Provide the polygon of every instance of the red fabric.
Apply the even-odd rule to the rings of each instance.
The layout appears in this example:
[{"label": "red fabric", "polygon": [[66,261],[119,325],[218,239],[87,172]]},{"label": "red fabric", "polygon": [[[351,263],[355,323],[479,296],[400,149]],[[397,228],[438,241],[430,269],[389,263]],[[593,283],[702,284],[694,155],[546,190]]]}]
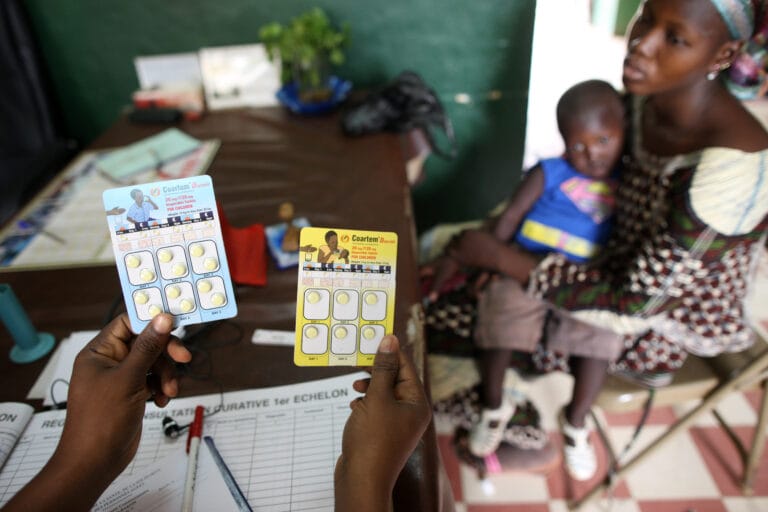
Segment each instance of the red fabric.
[{"label": "red fabric", "polygon": [[246,285],[263,286],[267,281],[267,265],[264,226],[258,223],[242,228],[237,228],[230,225],[221,206],[217,205],[225,248],[231,276],[234,283]]}]

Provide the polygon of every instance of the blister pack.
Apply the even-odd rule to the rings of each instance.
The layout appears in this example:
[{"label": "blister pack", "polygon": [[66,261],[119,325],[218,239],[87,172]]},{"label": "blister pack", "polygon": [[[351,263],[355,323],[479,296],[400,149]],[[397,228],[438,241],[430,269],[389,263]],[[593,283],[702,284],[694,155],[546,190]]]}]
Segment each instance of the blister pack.
[{"label": "blister pack", "polygon": [[165,311],[174,317],[174,326],[207,322],[234,317],[237,311],[216,205],[211,176],[202,175],[182,179],[157,182],[105,190],[103,197],[115,257],[126,306],[133,330],[139,333],[155,315]]}]

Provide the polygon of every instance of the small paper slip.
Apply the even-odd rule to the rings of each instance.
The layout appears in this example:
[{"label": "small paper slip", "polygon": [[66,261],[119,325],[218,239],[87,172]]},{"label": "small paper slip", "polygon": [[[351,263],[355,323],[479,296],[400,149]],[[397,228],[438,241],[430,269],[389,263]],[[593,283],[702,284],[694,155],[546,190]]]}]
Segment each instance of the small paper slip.
[{"label": "small paper slip", "polygon": [[173,316],[174,327],[233,318],[237,313],[234,294],[211,177],[204,175],[175,180],[171,180],[106,190],[102,195],[105,211],[118,207],[125,210],[125,218],[107,220],[127,311],[133,330],[139,333],[158,313],[167,312]]},{"label": "small paper slip", "polygon": [[202,79],[199,61],[197,53],[178,53],[172,54],[141,56],[134,58],[134,64],[141,89],[148,90],[181,83],[202,85]]},{"label": "small paper slip", "polygon": [[311,227],[300,230],[300,260],[298,280],[294,363],[299,366],[371,366],[383,335],[392,333],[394,321],[396,281],[397,237],[396,233]]},{"label": "small paper slip", "polygon": [[140,172],[160,168],[166,163],[193,151],[200,147],[202,142],[190,136],[175,128],[169,128],[163,132],[109,153],[98,162],[98,166],[101,171],[113,179],[119,180]]},{"label": "small paper slip", "polygon": [[252,343],[256,344],[269,345],[292,346],[295,340],[295,335],[294,331],[286,331],[263,329],[256,329],[253,334],[252,339]]}]

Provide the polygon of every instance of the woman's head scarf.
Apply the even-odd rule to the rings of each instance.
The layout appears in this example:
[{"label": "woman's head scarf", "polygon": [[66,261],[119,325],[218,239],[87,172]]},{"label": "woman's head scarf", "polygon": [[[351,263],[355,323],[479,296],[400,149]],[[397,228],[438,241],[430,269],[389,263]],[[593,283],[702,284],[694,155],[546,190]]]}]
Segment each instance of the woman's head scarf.
[{"label": "woman's head scarf", "polygon": [[726,76],[726,82],[732,93],[741,99],[749,99],[765,92],[764,85],[768,85],[766,69],[768,65],[768,14],[765,0],[710,0],[724,21],[733,39],[745,41],[740,54],[736,56]]},{"label": "woman's head scarf", "polygon": [[748,40],[753,36],[756,24],[761,14],[764,1],[752,0],[710,0],[723,19],[729,31],[732,38],[736,40]]}]

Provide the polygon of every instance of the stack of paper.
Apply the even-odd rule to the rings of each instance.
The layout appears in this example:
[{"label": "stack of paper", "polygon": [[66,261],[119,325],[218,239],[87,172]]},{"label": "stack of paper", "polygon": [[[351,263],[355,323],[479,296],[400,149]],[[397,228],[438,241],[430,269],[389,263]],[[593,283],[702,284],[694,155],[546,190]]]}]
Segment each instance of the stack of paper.
[{"label": "stack of paper", "polygon": [[200,148],[202,142],[175,128],[170,128],[160,133],[111,152],[99,160],[97,165],[103,173],[116,180],[120,180],[139,173],[154,170],[160,173],[164,165],[180,158]]}]

